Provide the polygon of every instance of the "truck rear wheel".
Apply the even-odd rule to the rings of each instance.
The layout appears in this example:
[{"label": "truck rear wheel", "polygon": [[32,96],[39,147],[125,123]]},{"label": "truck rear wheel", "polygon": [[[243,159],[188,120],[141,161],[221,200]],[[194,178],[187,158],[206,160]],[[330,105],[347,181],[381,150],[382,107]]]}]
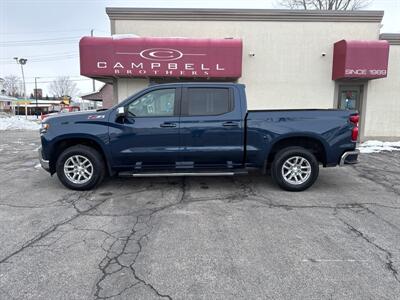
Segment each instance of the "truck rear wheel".
[{"label": "truck rear wheel", "polygon": [[105,168],[102,157],[98,151],[90,147],[82,145],[76,145],[64,150],[57,159],[56,168],[57,175],[62,184],[68,188],[75,190],[89,190],[93,188],[101,182],[105,175]]},{"label": "truck rear wheel", "polygon": [[290,191],[303,191],[313,185],[317,178],[319,173],[319,165],[317,160],[313,153],[306,149],[301,147],[289,147],[281,150],[277,153],[274,159],[271,170],[274,181],[283,189]]}]

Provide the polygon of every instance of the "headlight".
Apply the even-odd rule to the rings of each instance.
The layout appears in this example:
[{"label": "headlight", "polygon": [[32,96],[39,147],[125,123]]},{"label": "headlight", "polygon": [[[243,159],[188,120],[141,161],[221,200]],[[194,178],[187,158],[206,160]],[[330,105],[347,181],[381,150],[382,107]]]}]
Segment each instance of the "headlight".
[{"label": "headlight", "polygon": [[41,134],[46,133],[50,126],[48,123],[42,123],[41,125],[40,132]]}]

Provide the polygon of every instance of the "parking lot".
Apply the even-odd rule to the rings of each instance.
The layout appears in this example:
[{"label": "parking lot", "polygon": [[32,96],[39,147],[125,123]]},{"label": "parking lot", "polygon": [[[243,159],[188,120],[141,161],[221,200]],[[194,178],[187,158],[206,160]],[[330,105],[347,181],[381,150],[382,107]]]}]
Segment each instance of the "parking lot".
[{"label": "parking lot", "polygon": [[353,167],[321,169],[319,180],[310,190],[299,193],[285,192],[277,188],[268,177],[256,176],[205,178],[177,178],[109,179],[95,191],[77,192],[65,189],[55,176],[51,177],[38,166],[36,149],[40,145],[37,131],[1,131],[0,136],[0,230],[0,299],[155,299],[159,298],[184,299],[398,299],[400,292],[400,152],[361,155],[361,164]]}]

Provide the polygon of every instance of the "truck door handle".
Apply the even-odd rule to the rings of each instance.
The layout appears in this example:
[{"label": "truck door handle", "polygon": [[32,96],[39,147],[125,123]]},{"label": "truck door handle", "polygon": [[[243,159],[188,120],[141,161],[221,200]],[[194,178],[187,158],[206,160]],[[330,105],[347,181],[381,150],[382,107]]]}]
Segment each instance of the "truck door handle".
[{"label": "truck door handle", "polygon": [[171,128],[176,127],[176,124],[175,123],[165,122],[161,124],[160,123],[160,127],[167,128]]},{"label": "truck door handle", "polygon": [[240,125],[236,122],[228,121],[226,123],[225,121],[222,125],[225,127],[237,127]]}]

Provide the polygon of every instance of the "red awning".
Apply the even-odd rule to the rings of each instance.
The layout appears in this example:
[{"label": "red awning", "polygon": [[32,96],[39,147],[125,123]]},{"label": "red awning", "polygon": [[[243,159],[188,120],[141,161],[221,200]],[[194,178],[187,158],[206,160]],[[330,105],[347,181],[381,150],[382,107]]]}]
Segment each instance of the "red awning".
[{"label": "red awning", "polygon": [[334,44],[333,66],[332,79],[334,80],[347,79],[374,79],[387,77],[388,62],[389,54],[389,43],[383,40],[369,41],[351,41],[341,40]]},{"label": "red awning", "polygon": [[95,78],[108,77],[148,77],[215,78],[240,78],[242,69],[242,39],[206,39],[184,38],[159,38],[125,37],[121,38],[111,37],[83,37],[80,41],[80,59],[81,75]]}]

